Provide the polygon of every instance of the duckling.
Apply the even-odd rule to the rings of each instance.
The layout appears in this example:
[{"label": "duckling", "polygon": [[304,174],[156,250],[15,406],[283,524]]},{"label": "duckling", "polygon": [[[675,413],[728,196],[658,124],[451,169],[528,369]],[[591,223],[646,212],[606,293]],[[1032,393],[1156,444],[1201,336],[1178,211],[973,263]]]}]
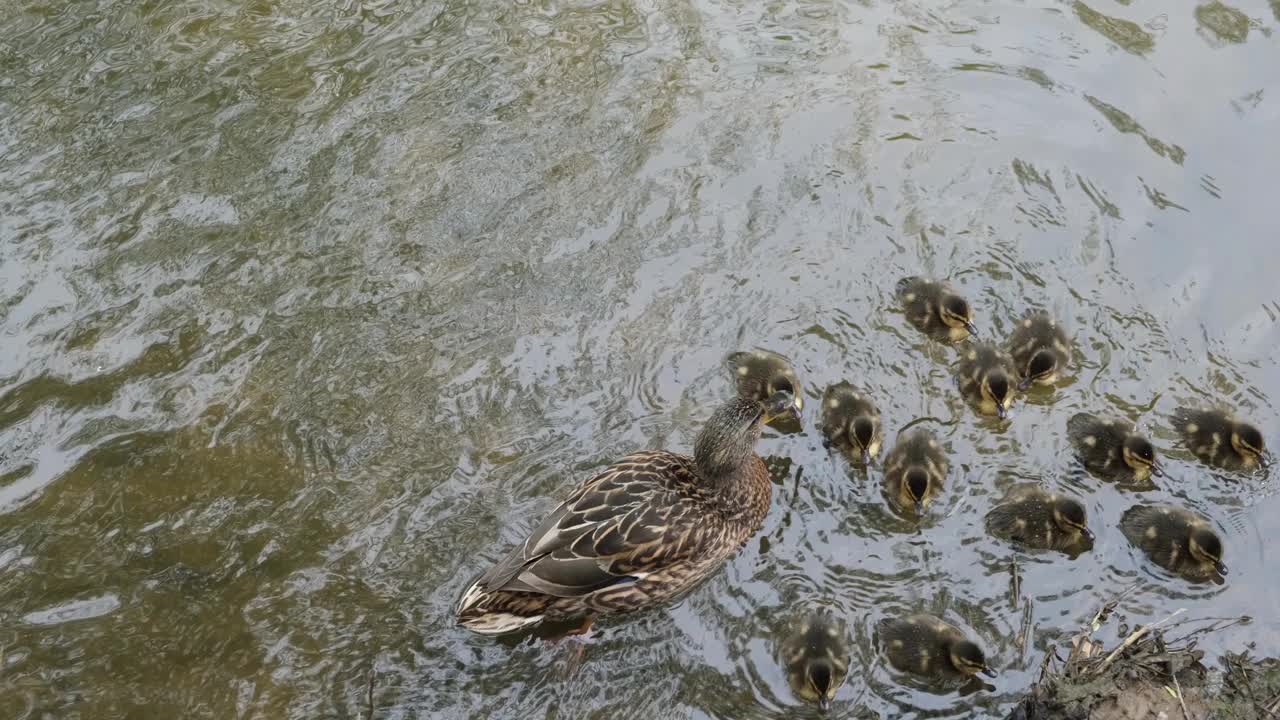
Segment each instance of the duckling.
[{"label": "duckling", "polygon": [[918,329],[936,340],[955,342],[967,338],[970,334],[977,335],[977,330],[972,321],[972,309],[967,300],[960,296],[946,282],[914,276],[899,279],[896,285],[896,294],[902,303],[908,321]]},{"label": "duckling", "polygon": [[927,430],[918,428],[899,435],[895,445],[886,457],[883,488],[887,498],[902,512],[920,515],[930,500],[941,492],[949,467],[947,458],[935,436]]},{"label": "duckling", "polygon": [[986,516],[987,529],[992,535],[1036,549],[1048,549],[1076,555],[1092,546],[1094,534],[1087,526],[1087,516],[1085,506],[1075,498],[1054,494],[1032,484],[1012,487],[1005,496]]},{"label": "duckling", "polygon": [[1138,483],[1146,482],[1151,476],[1164,477],[1164,471],[1157,459],[1154,447],[1146,438],[1139,434],[1132,423],[1119,419],[1103,419],[1089,413],[1078,413],[1068,420],[1067,433],[1078,457],[1087,469],[1105,479]]},{"label": "duckling", "polygon": [[935,677],[968,677],[980,672],[992,678],[996,674],[987,664],[983,651],[973,642],[967,639],[961,630],[930,614],[916,614],[903,618],[883,621],[880,625],[881,638],[890,664],[900,671]]},{"label": "duckling", "polygon": [[791,625],[780,647],[780,657],[790,685],[797,696],[806,701],[817,703],[822,710],[827,710],[847,675],[850,659],[849,637],[845,623],[822,610],[811,613]]},{"label": "duckling", "polygon": [[803,395],[797,373],[787,359],[780,354],[763,350],[733,352],[727,357],[726,363],[733,374],[738,395],[743,398],[763,402],[776,393],[785,391],[792,394],[796,401],[798,409],[803,409]]},{"label": "duckling", "polygon": [[1057,379],[1059,372],[1067,367],[1070,357],[1071,347],[1069,335],[1045,312],[1031,312],[1015,328],[1008,340],[1008,349],[1020,379],[1019,390],[1026,390],[1031,384],[1052,385]]},{"label": "duckling", "polygon": [[961,394],[980,414],[997,416],[1004,420],[1013,401],[1015,370],[1012,359],[991,343],[978,343],[969,348],[962,356],[957,368],[956,383]]},{"label": "duckling", "polygon": [[1120,525],[1122,532],[1129,541],[1140,549],[1156,564],[1191,581],[1215,580],[1227,575],[1228,570],[1223,561],[1223,543],[1208,520],[1190,511],[1169,505],[1134,505],[1122,515]]},{"label": "duckling", "polygon": [[822,427],[824,435],[824,447],[836,447],[853,463],[860,462],[865,465],[878,455],[883,439],[883,434],[879,411],[873,401],[845,381],[829,386],[824,393],[822,401]]},{"label": "duckling", "polygon": [[1270,463],[1261,433],[1252,423],[1238,419],[1229,411],[1220,409],[1178,407],[1170,418],[1181,434],[1187,447],[1205,463],[1230,470],[1248,470],[1260,465],[1265,469]]}]

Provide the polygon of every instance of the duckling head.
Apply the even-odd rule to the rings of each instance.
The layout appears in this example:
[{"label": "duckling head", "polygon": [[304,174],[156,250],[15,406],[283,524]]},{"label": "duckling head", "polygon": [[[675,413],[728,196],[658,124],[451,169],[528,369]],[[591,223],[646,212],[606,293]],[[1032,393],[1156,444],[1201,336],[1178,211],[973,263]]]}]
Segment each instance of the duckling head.
[{"label": "duckling head", "polygon": [[917,466],[908,469],[903,477],[903,483],[907,496],[913,501],[915,510],[918,515],[923,512],[924,502],[930,485],[929,474],[924,468]]},{"label": "duckling head", "polygon": [[1132,434],[1125,438],[1122,449],[1122,456],[1125,463],[1132,469],[1139,472],[1148,472],[1157,477],[1164,477],[1164,471],[1156,459],[1155,450],[1151,443],[1145,438],[1139,435]]},{"label": "duckling head", "polygon": [[950,644],[948,651],[949,660],[954,668],[959,672],[965,675],[972,675],[981,673],[989,677],[994,677],[996,672],[987,666],[984,653],[976,644],[968,640],[959,640]]},{"label": "duckling head", "polygon": [[876,454],[880,448],[876,438],[876,420],[872,417],[863,415],[854,418],[849,424],[848,435],[856,449],[860,451],[863,464],[869,464],[872,455]]},{"label": "duckling head", "polygon": [[964,328],[972,335],[977,336],[977,329],[972,320],[972,309],[967,300],[953,293],[947,293],[942,296],[939,306],[939,315],[944,324],[953,328]]},{"label": "duckling head", "polygon": [[1025,377],[1019,384],[1019,390],[1026,390],[1032,383],[1050,384],[1056,379],[1058,362],[1057,358],[1051,351],[1042,348],[1031,357],[1025,370]]},{"label": "duckling head", "polygon": [[1223,547],[1221,540],[1213,530],[1201,526],[1194,529],[1191,533],[1188,544],[1191,556],[1198,561],[1213,565],[1218,574],[1224,576],[1228,574],[1228,569],[1222,561]]},{"label": "duckling head", "polygon": [[1094,539],[1094,534],[1087,526],[1087,516],[1085,508],[1082,503],[1072,498],[1062,497],[1056,497],[1053,502],[1052,512],[1055,523],[1059,528],[1068,533],[1077,533],[1090,540]]},{"label": "duckling head", "polygon": [[809,694],[815,698],[821,710],[828,710],[840,685],[839,679],[844,675],[833,664],[829,658],[824,657],[811,659],[806,665],[804,671],[804,681]]},{"label": "duckling head", "polygon": [[799,380],[795,371],[784,357],[772,352],[756,350],[731,353],[727,359],[727,363],[734,373],[739,396],[764,401],[780,392],[788,392],[794,397],[797,409],[803,410],[803,397]]},{"label": "duckling head", "polygon": [[1002,369],[994,369],[983,376],[980,390],[984,399],[994,403],[998,417],[1002,419],[1006,419],[1008,410],[1013,401],[1012,384],[1008,375]]},{"label": "duckling head", "polygon": [[1250,423],[1244,422],[1237,422],[1233,428],[1231,438],[1232,447],[1251,464],[1259,464],[1265,468],[1270,464],[1266,454],[1263,438],[1260,431]]}]

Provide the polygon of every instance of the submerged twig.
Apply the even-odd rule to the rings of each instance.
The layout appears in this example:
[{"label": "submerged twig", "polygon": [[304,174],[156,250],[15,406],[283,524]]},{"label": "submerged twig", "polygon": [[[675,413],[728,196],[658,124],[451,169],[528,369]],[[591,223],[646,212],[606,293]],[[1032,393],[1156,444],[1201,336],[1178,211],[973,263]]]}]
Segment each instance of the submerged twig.
[{"label": "submerged twig", "polygon": [[374,711],[374,691],[375,663],[371,662],[368,675],[367,692],[366,700],[367,704],[366,720],[372,720]]},{"label": "submerged twig", "polygon": [[1021,579],[1019,566],[1016,557],[1010,560],[1010,571],[1011,577],[1010,582],[1011,604],[1014,610],[1018,610],[1018,599],[1021,594]]},{"label": "submerged twig", "polygon": [[1184,720],[1192,720],[1184,700],[1182,690],[1176,672],[1171,671],[1170,674],[1173,679],[1176,691],[1176,696],[1183,714]]},{"label": "submerged twig", "polygon": [[1144,626],[1130,634],[1121,645],[1109,654],[1098,668],[1098,673],[1106,669],[1117,657],[1152,630],[1163,625],[1167,622],[1185,611],[1185,608],[1180,608],[1169,616],[1163,620]]}]

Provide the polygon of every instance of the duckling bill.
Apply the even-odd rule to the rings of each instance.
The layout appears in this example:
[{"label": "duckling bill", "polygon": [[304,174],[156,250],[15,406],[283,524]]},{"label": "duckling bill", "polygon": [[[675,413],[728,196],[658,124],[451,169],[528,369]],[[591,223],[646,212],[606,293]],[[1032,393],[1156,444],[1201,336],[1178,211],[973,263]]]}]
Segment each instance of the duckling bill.
[{"label": "duckling bill", "polygon": [[1252,424],[1238,418],[1231,412],[1220,409],[1179,407],[1173,414],[1171,420],[1181,435],[1185,445],[1202,461],[1209,465],[1229,470],[1249,470],[1259,466],[1265,468],[1270,464],[1261,432]]},{"label": "duckling bill", "polygon": [[1012,359],[991,343],[977,343],[970,347],[962,355],[957,368],[956,381],[958,389],[967,402],[980,414],[997,416],[1002,419],[1006,418],[1014,399],[1015,371]]},{"label": "duckling bill", "polygon": [[1168,571],[1192,581],[1218,580],[1229,572],[1222,560],[1224,552],[1223,542],[1207,519],[1193,512],[1170,505],[1140,505],[1132,507],[1123,514],[1120,525],[1122,532],[1129,541],[1144,552],[1154,563]]},{"label": "duckling bill", "polygon": [[869,464],[879,453],[883,439],[879,410],[870,398],[845,381],[827,387],[823,395],[821,420],[825,447],[838,449],[851,463]]},{"label": "duckling bill", "polygon": [[660,450],[632,453],[581,484],[513,550],[466,587],[454,609],[458,624],[477,633],[495,635],[523,630],[543,622],[585,621],[584,631],[595,616],[640,610],[682,595],[718,569],[761,526],[770,505],[772,484],[764,462],[753,452],[764,423],[776,415],[796,412],[792,395],[782,391],[762,402],[737,397],[716,410],[697,437],[693,457]]},{"label": "duckling bill", "polygon": [[1011,541],[1029,548],[1059,551],[1073,556],[1090,548],[1095,536],[1087,525],[1087,514],[1084,505],[1076,499],[1053,493],[1033,485],[1014,486],[986,517],[988,531],[994,536]]},{"label": "duckling bill", "polygon": [[957,342],[977,333],[977,329],[972,321],[973,313],[969,303],[945,282],[916,276],[909,276],[899,280],[896,286],[896,294],[903,307],[907,320],[920,331],[936,340],[947,342]]},{"label": "duckling bill", "polygon": [[899,511],[905,514],[921,515],[931,499],[941,492],[949,467],[949,462],[937,438],[924,428],[916,428],[900,435],[894,447],[886,457],[883,481],[883,489],[886,496]]},{"label": "duckling bill", "polygon": [[902,618],[883,621],[879,627],[884,650],[891,665],[900,671],[928,677],[943,678],[967,677],[980,673],[994,678],[996,672],[988,666],[985,655],[979,646],[967,638],[961,630],[935,616],[927,614],[916,614]]},{"label": "duckling bill", "polygon": [[1052,385],[1069,362],[1071,349],[1069,336],[1053,318],[1042,312],[1035,312],[1027,315],[1015,328],[1008,341],[1008,349],[1019,378],[1018,390],[1025,390],[1033,384]]},{"label": "duckling bill", "polygon": [[1154,447],[1145,437],[1139,434],[1132,423],[1119,419],[1108,419],[1085,413],[1078,413],[1069,419],[1067,425],[1068,438],[1081,462],[1090,471],[1106,480],[1139,483],[1146,482],[1152,475],[1163,478],[1164,472],[1158,461]]},{"label": "duckling bill", "polygon": [[849,637],[845,623],[826,612],[816,611],[807,615],[789,627],[780,649],[780,657],[793,692],[803,700],[818,704],[822,710],[827,710],[846,678],[850,661]]},{"label": "duckling bill", "polygon": [[762,402],[780,392],[789,393],[794,399],[797,414],[803,410],[803,393],[798,375],[789,361],[780,354],[763,350],[732,352],[726,359],[726,364],[732,373],[737,393],[739,397]]}]

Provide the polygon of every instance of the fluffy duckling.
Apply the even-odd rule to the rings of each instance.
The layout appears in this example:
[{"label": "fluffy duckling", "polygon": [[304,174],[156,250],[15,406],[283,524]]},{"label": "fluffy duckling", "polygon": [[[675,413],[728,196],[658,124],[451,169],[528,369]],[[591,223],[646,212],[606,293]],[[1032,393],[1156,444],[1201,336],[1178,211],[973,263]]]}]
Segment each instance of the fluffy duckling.
[{"label": "fluffy duckling", "polygon": [[1034,485],[1014,486],[986,517],[988,531],[993,535],[1031,548],[1054,550],[1075,556],[1092,546],[1094,535],[1087,525],[1086,509],[1081,502],[1073,498],[1052,493]]},{"label": "fluffy duckling", "polygon": [[890,664],[900,671],[934,677],[968,677],[980,672],[992,678],[996,674],[987,664],[983,651],[959,629],[932,615],[916,614],[904,618],[886,620],[879,625],[882,641]]},{"label": "fluffy duckling", "polygon": [[1207,519],[1187,510],[1169,505],[1134,505],[1122,515],[1120,526],[1124,536],[1159,566],[1192,581],[1214,580],[1226,575],[1228,571],[1223,561],[1223,543]]},{"label": "fluffy duckling", "polygon": [[834,447],[841,451],[851,463],[860,462],[865,465],[878,455],[883,439],[879,410],[871,399],[845,381],[829,386],[823,394],[821,420],[824,437],[824,447]]},{"label": "fluffy duckling", "polygon": [[738,396],[743,398],[763,402],[776,393],[785,391],[794,395],[798,409],[803,409],[803,395],[798,375],[788,360],[780,354],[763,350],[733,352],[727,357],[726,363],[733,374]]},{"label": "fluffy duckling", "polygon": [[780,656],[790,685],[797,696],[806,701],[817,703],[822,710],[827,710],[847,675],[850,659],[849,639],[846,624],[825,611],[815,611],[792,624],[780,648]]},{"label": "fluffy duckling", "polygon": [[1164,472],[1157,459],[1154,447],[1146,438],[1139,434],[1132,423],[1119,419],[1104,419],[1088,413],[1078,413],[1067,421],[1067,435],[1078,457],[1087,469],[1105,479],[1138,483],[1146,482],[1153,475],[1163,478]]},{"label": "fluffy duckling", "polygon": [[936,340],[956,342],[978,333],[972,321],[972,309],[968,301],[959,295],[947,284],[941,281],[914,276],[901,278],[896,285],[896,295],[902,303],[908,321],[918,329]]},{"label": "fluffy duckling", "polygon": [[991,344],[979,343],[969,348],[962,356],[957,369],[956,382],[961,395],[981,414],[997,416],[1004,420],[1013,402],[1016,372],[1011,357]]},{"label": "fluffy duckling", "polygon": [[1052,385],[1057,379],[1059,371],[1066,368],[1070,358],[1070,339],[1066,332],[1045,312],[1034,312],[1028,314],[1015,328],[1008,341],[1008,349],[1020,379],[1018,388],[1025,391],[1031,384]]},{"label": "fluffy duckling", "polygon": [[886,457],[883,487],[886,497],[902,512],[920,515],[929,501],[941,492],[949,467],[947,458],[935,436],[927,430],[918,427],[899,436],[894,447]]},{"label": "fluffy duckling", "polygon": [[1256,426],[1235,417],[1231,412],[1220,409],[1178,407],[1171,419],[1189,449],[1205,463],[1230,470],[1249,470],[1259,465],[1265,468],[1270,464],[1261,433]]}]

